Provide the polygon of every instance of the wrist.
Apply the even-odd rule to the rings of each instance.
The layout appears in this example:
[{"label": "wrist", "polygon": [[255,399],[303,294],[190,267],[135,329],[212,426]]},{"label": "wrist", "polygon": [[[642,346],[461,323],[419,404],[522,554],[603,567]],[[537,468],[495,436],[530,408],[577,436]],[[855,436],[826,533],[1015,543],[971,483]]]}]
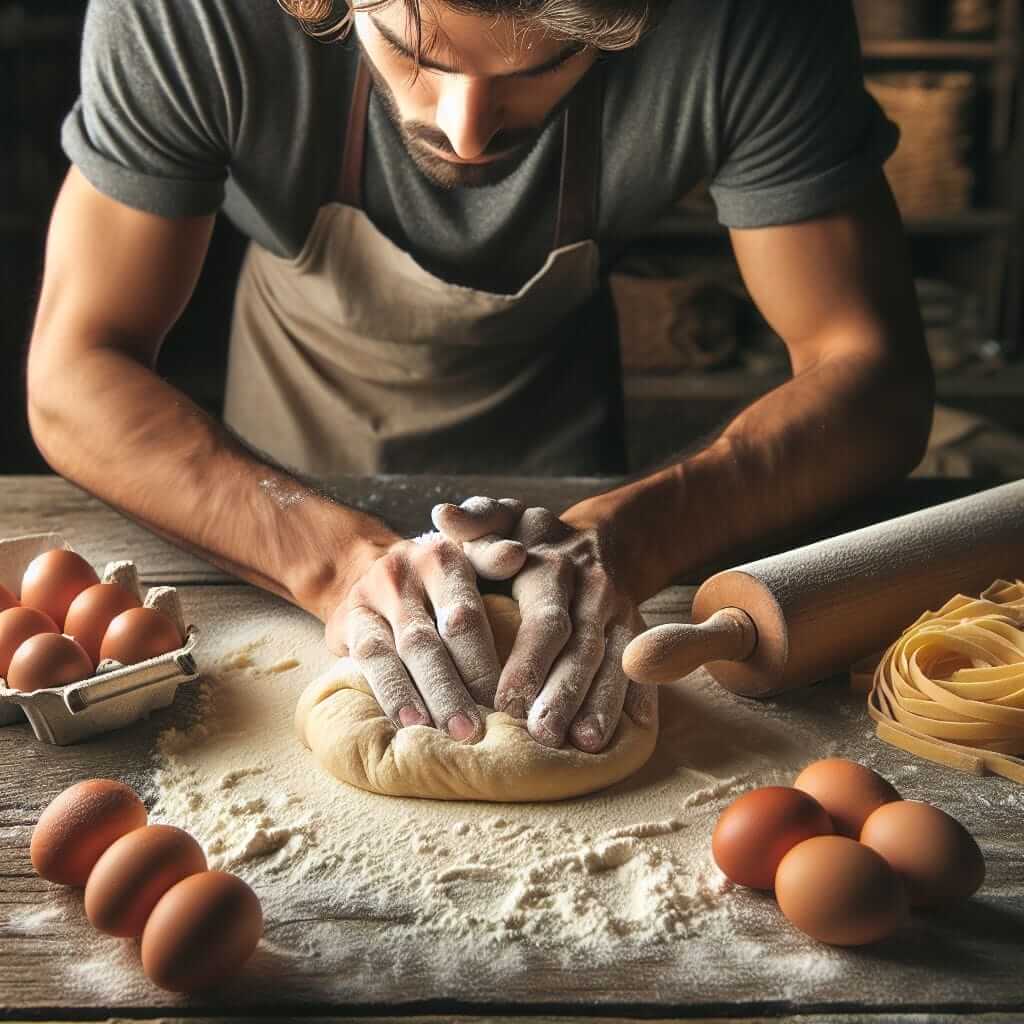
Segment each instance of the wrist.
[{"label": "wrist", "polygon": [[603,541],[603,557],[610,575],[619,587],[636,605],[665,588],[672,579],[671,554],[671,525],[679,499],[681,467],[675,466],[643,479],[583,500],[562,514],[563,521],[580,530],[594,530]]},{"label": "wrist", "polygon": [[730,444],[721,438],[713,445],[649,476],[585,500],[563,514],[563,520],[580,529],[593,527],[608,536],[612,573],[629,597],[639,605],[687,573],[706,567],[725,552],[735,529],[735,481],[742,476]]},{"label": "wrist", "polygon": [[363,513],[327,502],[317,513],[315,526],[308,532],[303,555],[293,567],[288,584],[296,604],[326,623],[333,612],[346,598],[350,590],[376,560],[401,538],[380,521]]}]

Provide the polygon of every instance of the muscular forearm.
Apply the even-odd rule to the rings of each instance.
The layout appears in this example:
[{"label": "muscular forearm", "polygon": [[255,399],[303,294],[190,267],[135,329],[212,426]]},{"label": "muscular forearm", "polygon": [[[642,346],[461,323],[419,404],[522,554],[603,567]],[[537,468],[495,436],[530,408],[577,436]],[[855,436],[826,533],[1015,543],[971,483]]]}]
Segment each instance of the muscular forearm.
[{"label": "muscular forearm", "polygon": [[148,527],[239,577],[280,595],[324,619],[368,562],[397,538],[378,520],[330,501],[279,470],[260,462],[187,398],[140,363],[115,348],[97,347],[78,353],[72,363],[61,365],[39,354],[39,345],[29,368],[30,423],[44,457],[58,472]]},{"label": "muscular forearm", "polygon": [[575,506],[562,517],[574,525],[606,524],[620,574],[636,600],[645,600],[684,572],[718,561],[770,537],[788,533],[829,513],[853,498],[909,472],[922,455],[928,437],[932,400],[932,377],[927,363],[895,366],[882,360],[849,355],[823,359],[740,413],[708,448],[658,473]]}]

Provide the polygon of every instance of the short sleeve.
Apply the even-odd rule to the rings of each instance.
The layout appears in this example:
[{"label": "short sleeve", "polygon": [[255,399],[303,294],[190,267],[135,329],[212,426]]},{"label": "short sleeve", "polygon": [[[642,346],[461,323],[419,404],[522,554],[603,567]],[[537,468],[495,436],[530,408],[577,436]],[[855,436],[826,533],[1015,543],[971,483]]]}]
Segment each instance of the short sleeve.
[{"label": "short sleeve", "polygon": [[171,218],[216,212],[223,200],[230,150],[229,99],[225,94],[226,75],[217,67],[216,48],[209,45],[209,21],[199,16],[193,0],[91,0],[86,16],[81,59],[81,94],[62,126],[62,145],[67,156],[97,190],[131,207]]},{"label": "short sleeve", "polygon": [[745,0],[733,4],[719,55],[721,69],[716,99],[719,163],[713,175],[710,189],[721,223],[732,228],[752,228],[796,222],[823,215],[856,195],[880,175],[883,165],[898,145],[899,131],[865,89],[858,32],[850,0]]}]

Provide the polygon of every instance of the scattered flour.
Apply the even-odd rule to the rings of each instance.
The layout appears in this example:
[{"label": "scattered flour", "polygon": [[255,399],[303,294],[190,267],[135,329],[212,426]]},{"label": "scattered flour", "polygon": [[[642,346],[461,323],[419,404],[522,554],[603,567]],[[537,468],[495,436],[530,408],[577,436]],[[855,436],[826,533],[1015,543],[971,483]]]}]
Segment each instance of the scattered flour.
[{"label": "scattered flour", "polygon": [[[468,962],[504,976],[518,977],[542,956],[568,966],[647,964],[683,956],[694,985],[717,985],[723,956],[761,958],[764,946],[773,946],[786,985],[819,987],[842,968],[834,954],[782,929],[777,908],[729,884],[710,859],[710,834],[718,813],[737,794],[759,785],[787,782],[809,758],[835,753],[835,742],[782,711],[771,717],[749,702],[737,701],[698,675],[662,692],[662,729],[656,754],[637,776],[603,793],[555,804],[499,805],[386,798],[349,788],[321,772],[293,733],[294,706],[304,686],[330,664],[317,623],[278,604],[272,633],[258,617],[204,637],[202,682],[180,690],[174,726],[158,738],[150,820],[186,828],[203,846],[211,868],[234,871],[255,888],[264,906],[266,932],[247,978],[279,977],[300,969],[356,986],[343,929],[372,929],[374,963],[359,961],[362,970],[398,972],[411,949],[438,984],[453,985]],[[118,1000],[154,993],[139,970],[137,943],[100,937],[83,922],[78,893],[68,919],[82,922],[83,954],[70,980],[75,989]],[[25,928],[47,925],[38,914]]]},{"label": "scattered flour", "polygon": [[[1015,885],[1023,797],[1006,785],[981,789],[977,780],[924,768],[878,743],[863,743],[864,719],[851,711],[862,699],[830,685],[765,706],[733,698],[700,674],[662,690],[662,728],[656,753],[639,775],[602,794],[548,805],[495,805],[392,799],[354,790],[321,773],[293,732],[294,706],[303,687],[330,664],[317,623],[275,602],[272,633],[265,628],[270,614],[253,614],[251,598],[228,627],[203,633],[203,681],[180,689],[173,720],[158,738],[153,789],[145,794],[153,820],[185,827],[202,843],[211,867],[235,871],[257,890],[265,911],[265,935],[248,969],[222,993],[226,1006],[258,1005],[274,998],[356,1001],[383,990],[407,999],[519,990],[535,972],[555,991],[595,1001],[619,996],[599,979],[621,978],[624,965],[635,971],[636,990],[704,1001],[737,997],[815,1004],[826,992],[862,993],[886,961],[817,945],[786,925],[770,895],[732,887],[710,860],[710,834],[719,812],[737,795],[757,786],[790,782],[798,769],[814,758],[849,754],[881,770],[911,798],[933,797],[972,827],[999,817],[1001,831],[986,841],[994,885]],[[46,890],[37,909],[0,920],[0,933],[32,936],[72,943],[76,954],[66,972],[67,997],[83,1005],[166,1005],[167,996],[150,986],[139,968],[138,942],[100,936],[85,922],[79,891]],[[904,963],[895,957],[892,984],[928,986],[935,972],[927,958]],[[937,955],[949,955],[949,935],[939,929]]]},{"label": "scattered flour", "polygon": [[[259,891],[268,916],[341,916],[394,922],[407,931],[499,946],[523,941],[576,958],[618,958],[625,946],[637,953],[693,936],[716,919],[725,922],[731,887],[710,860],[708,839],[715,816],[728,801],[752,786],[787,780],[806,759],[806,736],[767,721],[757,709],[716,697],[713,711],[735,707],[733,721],[712,722],[692,698],[714,692],[713,684],[663,703],[664,726],[657,754],[638,777],[605,793],[558,804],[511,806],[385,798],[348,788],[320,771],[295,736],[291,719],[300,689],[329,664],[317,624],[296,615],[271,635],[237,628],[194,692],[186,726],[161,734],[153,819],[187,828],[204,845],[211,867],[237,872]],[[296,666],[283,681],[279,666]],[[719,774],[718,765],[746,770]]]}]

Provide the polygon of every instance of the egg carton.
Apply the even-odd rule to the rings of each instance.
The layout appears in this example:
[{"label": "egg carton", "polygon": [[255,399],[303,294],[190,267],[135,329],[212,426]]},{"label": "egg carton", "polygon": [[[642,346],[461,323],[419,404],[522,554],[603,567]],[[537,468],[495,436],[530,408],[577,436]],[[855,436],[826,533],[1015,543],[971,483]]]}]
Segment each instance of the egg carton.
[{"label": "egg carton", "polygon": [[[38,740],[56,745],[68,745],[132,724],[157,709],[171,705],[179,685],[196,679],[199,675],[193,653],[199,635],[195,627],[185,623],[178,593],[173,587],[155,587],[148,590],[143,604],[168,614],[177,624],[185,642],[179,649],[127,667],[109,659],[100,663],[93,677],[64,686],[27,692],[12,690],[0,677],[0,726],[15,724],[27,718]],[[24,570],[35,557],[51,549],[73,549],[60,534],[47,533],[0,540],[0,582],[17,595]],[[136,566],[130,561],[109,562],[101,581],[118,583],[142,598]]]}]

